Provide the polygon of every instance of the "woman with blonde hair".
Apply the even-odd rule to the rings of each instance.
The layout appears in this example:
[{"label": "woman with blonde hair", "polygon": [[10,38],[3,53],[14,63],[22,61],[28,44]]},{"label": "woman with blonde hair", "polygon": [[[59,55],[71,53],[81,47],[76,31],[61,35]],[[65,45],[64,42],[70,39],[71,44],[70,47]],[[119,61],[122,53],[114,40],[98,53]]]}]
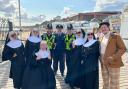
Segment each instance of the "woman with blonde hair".
[{"label": "woman with blonde hair", "polygon": [[25,71],[23,81],[23,88],[21,89],[54,89],[56,88],[56,84],[55,77],[53,70],[51,67],[51,61],[52,63],[50,52],[47,48],[47,43],[46,41],[42,41],[40,45],[40,47],[39,51],[35,52],[33,56],[32,61],[30,63],[31,66],[30,67],[29,65]]}]

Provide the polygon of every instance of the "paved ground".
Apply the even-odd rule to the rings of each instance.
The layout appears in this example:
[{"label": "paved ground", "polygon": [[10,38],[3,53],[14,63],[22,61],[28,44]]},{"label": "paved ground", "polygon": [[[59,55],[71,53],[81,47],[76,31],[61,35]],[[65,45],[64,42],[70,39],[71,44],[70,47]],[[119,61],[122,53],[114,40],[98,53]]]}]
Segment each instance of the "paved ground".
[{"label": "paved ground", "polygon": [[[3,64],[0,64],[0,89],[13,89],[12,80],[8,78],[9,68],[9,62],[7,62]],[[125,65],[125,66],[121,68],[121,74],[120,78],[121,76],[120,81],[120,89],[128,89],[128,64],[125,63],[126,58],[128,58],[128,54],[125,54],[123,57]],[[60,76],[60,73],[58,73],[58,75],[56,77],[57,85],[57,89],[70,89],[69,86],[64,83],[64,79]],[[100,75],[100,89],[102,89],[102,81],[101,72]],[[1,81],[2,79],[2,83]]]}]

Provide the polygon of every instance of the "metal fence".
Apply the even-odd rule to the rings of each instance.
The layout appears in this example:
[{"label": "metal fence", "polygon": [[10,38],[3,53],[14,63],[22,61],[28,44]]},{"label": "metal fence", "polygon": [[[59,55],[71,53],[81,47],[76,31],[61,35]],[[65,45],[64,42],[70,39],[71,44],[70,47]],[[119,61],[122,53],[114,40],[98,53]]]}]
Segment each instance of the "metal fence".
[{"label": "metal fence", "polygon": [[[0,18],[0,58],[1,56],[1,55],[4,43],[6,39],[6,37],[9,31],[12,30],[13,26],[12,28],[12,24],[8,19],[4,18]],[[1,57],[0,60],[1,62]]]},{"label": "metal fence", "polygon": [[0,18],[0,41],[5,40],[8,32],[9,30],[9,25],[10,21],[9,20],[4,18]]}]

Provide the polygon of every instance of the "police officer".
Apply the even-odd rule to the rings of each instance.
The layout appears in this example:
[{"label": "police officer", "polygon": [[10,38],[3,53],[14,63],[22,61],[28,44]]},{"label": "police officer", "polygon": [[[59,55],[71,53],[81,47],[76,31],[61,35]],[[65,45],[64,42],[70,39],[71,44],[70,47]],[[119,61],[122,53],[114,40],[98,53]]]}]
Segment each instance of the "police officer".
[{"label": "police officer", "polygon": [[46,28],[47,32],[46,34],[41,36],[43,41],[44,39],[46,41],[48,45],[48,49],[50,50],[51,54],[51,58],[54,59],[54,51],[55,43],[54,45],[55,39],[55,35],[53,33],[53,29],[52,24],[48,24]]},{"label": "police officer", "polygon": [[73,28],[72,24],[68,24],[67,27],[67,33],[65,37],[65,44],[66,56],[66,60],[67,70],[67,74],[65,80],[66,83],[69,83],[70,81],[71,68],[72,62],[72,48],[73,50],[72,44],[74,43],[72,43],[75,39],[75,35],[73,33]]},{"label": "police officer", "polygon": [[58,61],[59,63],[59,67],[61,74],[62,78],[64,76],[65,62],[64,56],[65,52],[65,39],[64,41],[65,36],[64,33],[62,33],[63,26],[62,25],[58,25],[56,26],[57,32],[55,36],[55,56],[54,54],[55,57],[53,62],[53,66],[55,75],[56,75],[58,68]]}]

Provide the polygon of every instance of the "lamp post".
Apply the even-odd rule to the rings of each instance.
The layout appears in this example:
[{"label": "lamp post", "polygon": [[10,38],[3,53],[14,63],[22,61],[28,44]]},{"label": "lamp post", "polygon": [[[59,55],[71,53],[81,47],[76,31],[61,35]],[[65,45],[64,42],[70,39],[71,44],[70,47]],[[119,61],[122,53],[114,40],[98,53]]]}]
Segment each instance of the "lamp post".
[{"label": "lamp post", "polygon": [[18,0],[19,12],[19,27],[21,31],[21,11],[20,4],[20,0]]},{"label": "lamp post", "polygon": [[[18,7],[19,11],[19,26],[20,32],[22,31],[22,27],[21,20],[21,5],[20,0],[18,0],[18,5],[19,9]],[[22,33],[20,33],[20,38],[22,39]]]}]

